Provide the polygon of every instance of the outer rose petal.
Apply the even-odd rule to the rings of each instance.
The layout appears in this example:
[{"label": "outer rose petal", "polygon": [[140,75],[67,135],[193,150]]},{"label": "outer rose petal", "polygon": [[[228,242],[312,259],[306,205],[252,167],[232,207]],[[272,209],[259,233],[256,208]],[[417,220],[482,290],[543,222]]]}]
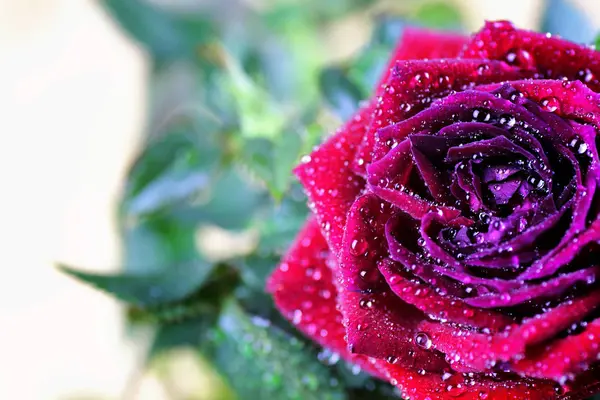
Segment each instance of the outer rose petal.
[{"label": "outer rose petal", "polygon": [[313,210],[321,224],[323,232],[333,253],[337,255],[341,245],[347,213],[354,200],[364,186],[364,180],[355,174],[351,169],[350,163],[365,132],[368,121],[372,113],[372,104],[367,104],[354,115],[337,133],[316,149],[308,156],[304,158],[304,162],[297,166],[294,172],[304,187],[313,206]]},{"label": "outer rose petal", "polygon": [[377,90],[382,90],[380,86],[388,81],[392,69],[398,60],[418,60],[431,59],[456,58],[468,42],[469,38],[459,34],[432,30],[415,27],[406,27],[403,32],[401,39],[394,50],[386,68],[377,86]]},{"label": "outer rose petal", "polygon": [[[559,394],[562,390],[557,384],[551,382],[533,379],[519,379],[503,378],[499,381],[489,377],[478,375],[448,374],[439,375],[431,374],[423,374],[418,371],[404,369],[389,364],[385,364],[379,368],[387,372],[389,380],[398,387],[407,399],[416,400],[451,400],[455,399],[466,400],[548,400],[563,399]],[[582,399],[579,397],[574,397],[573,400]]]},{"label": "outer rose petal", "polygon": [[286,318],[292,322],[304,334],[322,346],[338,353],[346,360],[356,364],[370,373],[385,380],[385,376],[370,363],[368,357],[354,354],[350,352],[344,339],[345,331],[341,321],[343,316],[336,309],[337,290],[333,283],[332,273],[326,263],[329,254],[329,249],[325,240],[320,232],[319,225],[315,218],[311,217],[299,234],[296,240],[281,263],[268,280],[267,290],[273,294],[276,306]]},{"label": "outer rose petal", "polygon": [[600,52],[571,42],[539,33],[516,29],[512,23],[507,21],[497,21],[495,22],[487,22],[482,30],[475,34],[463,53],[461,57],[470,58],[480,58],[505,61],[520,67],[532,70],[538,73],[540,78],[546,78],[580,80],[595,91],[600,90]]},{"label": "outer rose petal", "polygon": [[[385,85],[388,81],[398,61],[405,60],[419,60],[452,58],[456,58],[468,41],[467,37],[455,33],[443,32],[414,27],[407,27],[403,32],[401,38],[391,56],[381,78],[375,88],[375,93],[374,98],[384,95]],[[364,175],[364,169],[371,158],[369,149],[373,145],[362,145],[353,165],[354,171],[360,175]],[[373,131],[369,130],[365,135],[365,141],[369,141],[369,137],[373,136]]]},{"label": "outer rose petal", "polygon": [[575,374],[587,370],[591,364],[597,361],[600,354],[600,343],[597,341],[600,336],[600,318],[588,323],[586,328],[579,334],[575,335],[571,335],[563,339],[556,340],[545,346],[540,347],[537,351],[535,355],[526,358],[516,363],[514,367],[515,371],[527,376],[541,378],[552,379],[561,382],[575,377]]},{"label": "outer rose petal", "polygon": [[389,259],[386,259],[379,264],[379,269],[384,276],[387,282],[396,295],[406,302],[413,305],[423,312],[440,320],[446,319],[467,326],[488,330],[495,332],[513,323],[511,319],[505,315],[488,310],[483,310],[469,306],[459,299],[448,296],[442,296],[425,284],[405,275],[402,268],[397,266],[397,263]]},{"label": "outer rose petal", "polygon": [[326,264],[329,252],[326,242],[319,230],[319,225],[314,218],[310,218],[282,262],[269,279],[267,289],[273,293],[277,307],[302,332],[320,345],[338,353],[347,361],[357,364],[370,373],[399,387],[403,395],[414,400],[449,400],[459,398],[463,400],[479,400],[487,398],[497,400],[518,400],[522,399],[541,400],[555,399],[555,385],[546,381],[510,379],[499,382],[484,376],[465,377],[461,374],[422,374],[415,368],[409,369],[383,361],[352,353],[348,349],[344,339],[345,331],[341,321],[341,315],[336,309],[337,290],[332,280],[332,273]]},{"label": "outer rose petal", "polygon": [[[345,216],[352,202],[364,185],[364,181],[355,175],[349,164],[355,159],[357,148],[365,135],[374,111],[372,102],[363,107],[332,137],[310,154],[310,160],[298,166],[294,171],[305,188],[310,199],[314,204],[315,210],[324,232],[333,252],[338,253],[345,223]],[[443,33],[416,28],[406,28],[402,39],[393,54],[377,87],[381,89],[381,84],[387,81],[392,68],[398,60],[414,58],[432,58],[455,57],[467,41],[466,37],[454,34]],[[496,82],[490,79],[477,82],[479,83]],[[362,163],[358,166],[358,170],[365,170]],[[516,78],[518,76],[505,76],[505,80],[510,77]]]},{"label": "outer rose petal", "polygon": [[442,351],[446,357],[455,363],[454,367],[466,366],[475,370],[485,370],[500,361],[506,362],[519,359],[528,360],[527,353],[528,347],[552,338],[558,333],[578,321],[582,320],[597,308],[600,298],[600,292],[594,292],[587,296],[560,305],[544,313],[529,319],[502,332],[491,335],[449,325],[426,321],[421,325],[421,329],[432,338],[432,348]]},{"label": "outer rose petal", "polygon": [[365,166],[369,164],[373,157],[372,153],[375,143],[376,133],[378,129],[401,121],[415,115],[430,105],[433,100],[443,97],[454,91],[461,91],[480,84],[527,78],[531,76],[531,72],[521,70],[497,61],[485,61],[477,59],[437,59],[425,61],[421,60],[403,61],[398,61],[392,69],[388,79],[377,93],[378,99],[373,118],[354,161],[354,170],[363,175]]}]

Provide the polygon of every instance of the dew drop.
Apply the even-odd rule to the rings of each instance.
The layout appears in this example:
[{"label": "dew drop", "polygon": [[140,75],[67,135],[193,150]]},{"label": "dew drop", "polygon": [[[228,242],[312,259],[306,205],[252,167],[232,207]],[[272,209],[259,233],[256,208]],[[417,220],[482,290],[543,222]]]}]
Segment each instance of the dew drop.
[{"label": "dew drop", "polygon": [[591,70],[589,68],[585,68],[580,70],[577,72],[577,79],[578,79],[586,83],[588,83],[594,79],[595,77]]},{"label": "dew drop", "polygon": [[489,215],[486,213],[482,212],[478,214],[478,217],[481,222],[487,225],[488,224],[490,223],[491,219],[490,215]]},{"label": "dew drop", "polygon": [[387,357],[386,360],[388,363],[393,364],[397,363],[399,359],[397,356],[391,355]]},{"label": "dew drop", "polygon": [[523,49],[514,49],[508,51],[505,56],[505,61],[510,65],[519,66],[523,68],[528,68],[533,66],[533,59],[530,53]]},{"label": "dew drop", "polygon": [[463,385],[459,383],[460,384],[453,385],[449,385],[446,387],[446,391],[449,397],[458,397],[462,396],[465,392],[467,388]]},{"label": "dew drop", "polygon": [[301,159],[301,163],[307,163],[311,161],[311,156],[309,155],[303,155]]},{"label": "dew drop", "polygon": [[416,86],[420,86],[424,87],[430,84],[431,80],[431,75],[426,71],[422,72],[416,73],[412,80],[413,85]]},{"label": "dew drop", "polygon": [[424,332],[418,332],[415,336],[415,343],[420,347],[426,349],[430,349],[432,345],[432,342],[428,335]]},{"label": "dew drop", "polygon": [[409,112],[412,108],[411,104],[407,103],[403,103],[400,105],[400,109],[405,112]]},{"label": "dew drop", "polygon": [[513,102],[515,102],[518,98],[523,96],[522,92],[516,91],[512,93],[511,93],[509,97],[509,100]]},{"label": "dew drop", "polygon": [[553,112],[559,109],[560,104],[559,100],[555,97],[546,97],[548,98],[544,98],[541,102],[541,104],[544,110],[549,112]]},{"label": "dew drop", "polygon": [[490,121],[491,117],[491,113],[487,110],[483,109],[474,109],[472,113],[473,121],[482,122],[486,122]]},{"label": "dew drop", "polygon": [[292,322],[294,325],[298,325],[302,320],[302,316],[303,314],[301,310],[297,309],[293,312]]},{"label": "dew drop", "polygon": [[362,238],[356,238],[351,242],[350,249],[350,253],[355,256],[364,256],[368,249],[368,243]]},{"label": "dew drop", "polygon": [[364,309],[368,309],[372,308],[374,304],[374,300],[373,300],[369,298],[364,298],[359,301],[359,306]]},{"label": "dew drop", "polygon": [[491,68],[490,67],[489,64],[483,63],[485,64],[480,64],[477,68],[477,73],[478,75],[482,75],[487,71]]},{"label": "dew drop", "polygon": [[507,114],[503,114],[505,115],[500,116],[499,121],[500,125],[505,128],[510,129],[516,124],[516,119],[512,116]]}]

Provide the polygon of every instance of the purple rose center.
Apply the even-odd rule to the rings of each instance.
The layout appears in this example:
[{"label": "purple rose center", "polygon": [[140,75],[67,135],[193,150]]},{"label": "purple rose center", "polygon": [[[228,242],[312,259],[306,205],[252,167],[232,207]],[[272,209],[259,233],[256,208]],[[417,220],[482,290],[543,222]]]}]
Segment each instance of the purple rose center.
[{"label": "purple rose center", "polygon": [[496,308],[560,297],[576,287],[593,284],[598,272],[596,262],[573,262],[576,252],[569,250],[575,246],[587,246],[591,243],[570,243],[597,218],[594,199],[596,191],[598,158],[594,129],[576,121],[566,120],[554,113],[561,106],[555,98],[545,99],[541,105],[527,99],[508,84],[491,93],[477,90],[461,92],[433,103],[429,108],[406,120],[378,131],[379,143],[388,147],[388,154],[368,167],[368,183],[373,192],[402,211],[387,222],[386,233],[391,258],[413,271],[415,275],[443,291],[465,299],[471,305]]}]

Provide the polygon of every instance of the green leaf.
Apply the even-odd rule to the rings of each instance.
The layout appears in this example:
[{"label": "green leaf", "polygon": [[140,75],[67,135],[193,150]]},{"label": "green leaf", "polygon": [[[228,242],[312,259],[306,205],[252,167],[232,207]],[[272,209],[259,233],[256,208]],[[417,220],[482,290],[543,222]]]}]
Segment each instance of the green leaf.
[{"label": "green leaf", "polygon": [[239,262],[239,266],[243,281],[251,289],[259,291],[264,291],[266,279],[273,270],[279,260],[275,257],[269,256],[263,257],[256,255],[249,255]]},{"label": "green leaf", "polygon": [[164,136],[150,142],[138,157],[130,171],[124,204],[125,212],[131,216],[137,216],[151,214],[174,204],[184,202],[207,190],[211,184],[211,169],[219,159],[219,152],[215,143],[211,142],[211,131],[195,135],[190,127],[178,126],[171,128]]},{"label": "green leaf", "polygon": [[273,141],[265,138],[251,138],[243,140],[241,154],[243,163],[249,170],[251,174],[253,174],[268,186],[272,184],[273,177],[272,172],[272,157],[274,150]]},{"label": "green leaf", "polygon": [[341,69],[333,67],[323,70],[320,76],[319,81],[321,92],[328,103],[339,116],[343,120],[347,120],[357,109],[360,101],[365,97],[361,91],[346,75]]},{"label": "green leaf", "polygon": [[200,45],[214,36],[212,24],[208,19],[193,15],[180,15],[169,12],[142,0],[103,0],[102,3],[106,9],[119,23],[126,32],[148,49],[157,61],[169,61],[180,58],[193,56]]},{"label": "green leaf", "polygon": [[280,201],[291,184],[292,179],[292,175],[291,171],[298,161],[303,147],[303,140],[297,131],[290,129],[273,139],[257,138],[244,139],[241,157],[244,164],[250,171],[264,183],[273,197],[278,201]]},{"label": "green leaf", "polygon": [[374,87],[381,76],[389,58],[390,54],[397,44],[405,25],[404,21],[394,17],[386,16],[378,19],[373,33],[369,42],[349,64],[347,74],[348,78],[358,86],[362,92],[367,96],[373,93]]},{"label": "green leaf", "polygon": [[193,319],[189,319],[177,324],[162,324],[158,326],[150,348],[147,355],[147,359],[150,360],[162,353],[176,348],[185,347],[198,348],[206,338],[206,335],[216,322],[216,315],[205,314]]},{"label": "green leaf", "polygon": [[191,198],[209,187],[210,183],[210,177],[207,171],[192,171],[170,172],[153,181],[147,186],[133,199],[128,203],[128,212],[133,215],[141,215],[153,213],[168,206]]},{"label": "green leaf", "polygon": [[207,315],[212,313],[216,313],[216,306],[207,302],[206,299],[199,297],[162,305],[156,307],[146,308],[130,307],[127,311],[127,315],[130,322],[140,323],[178,324],[202,315]]},{"label": "green leaf", "polygon": [[365,48],[352,62],[348,70],[348,79],[356,83],[362,93],[368,94],[373,92],[375,85],[382,74],[390,54],[390,48],[384,45],[372,45]]},{"label": "green leaf", "polygon": [[196,244],[196,237],[197,227],[192,223],[175,219],[173,215],[156,214],[139,221],[124,221],[123,227],[124,253],[123,267],[127,273],[140,274],[148,274],[165,273],[172,269],[174,265],[192,262],[198,258],[198,252]]},{"label": "green leaf", "polygon": [[238,286],[240,279],[238,271],[225,264],[219,264],[212,269],[210,275],[199,288],[189,295],[177,301],[151,306],[142,307],[130,306],[127,311],[128,318],[130,322],[155,323],[165,324],[180,323],[184,321],[201,317],[211,319],[215,319],[224,300],[230,296]]},{"label": "green leaf", "polygon": [[266,193],[253,185],[251,179],[235,168],[228,168],[217,175],[210,187],[197,202],[188,204],[183,207],[172,208],[173,217],[180,221],[190,224],[207,223],[217,225],[225,229],[237,230],[246,228],[258,208],[262,205],[268,197]]},{"label": "green leaf", "polygon": [[250,138],[274,138],[279,134],[285,125],[288,117],[280,105],[270,95],[264,88],[252,80],[243,69],[237,60],[236,60],[222,48],[220,54],[227,71],[229,79],[226,83],[233,96],[240,120],[241,135]]},{"label": "green leaf", "polygon": [[259,232],[260,238],[258,249],[259,254],[275,254],[280,256],[289,246],[306,220],[308,213],[305,196],[302,187],[298,184],[294,184],[279,203],[270,205],[266,214],[258,216],[254,225]]},{"label": "green leaf", "polygon": [[[380,381],[362,370],[358,365],[352,364],[341,360],[335,364],[337,374],[344,387],[348,390],[349,400],[357,400],[366,399],[379,400],[395,398],[401,398],[400,394],[396,388],[388,383]],[[335,355],[335,360],[339,360],[339,356],[327,350],[323,350],[319,354],[320,358],[327,362],[328,357],[330,361]]]},{"label": "green leaf", "polygon": [[[377,18],[376,25],[370,40],[369,46],[376,47],[383,47],[388,49],[388,53],[392,51],[399,41],[404,29],[407,25],[406,20],[400,17],[392,15],[392,16],[387,15]],[[388,62],[387,57],[383,62]]]},{"label": "green leaf", "polygon": [[81,271],[64,265],[59,265],[59,269],[71,276],[111,295],[124,302],[140,307],[147,307],[177,301],[189,295],[201,286],[210,273],[212,268],[210,264],[198,260],[193,262],[181,263],[159,272],[150,274],[98,274]]},{"label": "green leaf", "polygon": [[273,326],[268,321],[258,317],[252,317],[245,313],[233,300],[224,309],[219,320],[220,334],[216,335],[216,340],[212,357],[218,370],[225,376],[241,400],[250,399],[277,399],[286,400],[290,399],[307,400],[345,399],[343,388],[339,385],[327,367],[319,362],[311,350],[307,348],[299,341]]},{"label": "green leaf", "polygon": [[296,131],[285,131],[278,137],[273,150],[272,160],[273,166],[273,173],[272,192],[276,194],[275,196],[279,201],[290,185],[292,177],[292,171],[298,160],[303,143],[302,139]]}]

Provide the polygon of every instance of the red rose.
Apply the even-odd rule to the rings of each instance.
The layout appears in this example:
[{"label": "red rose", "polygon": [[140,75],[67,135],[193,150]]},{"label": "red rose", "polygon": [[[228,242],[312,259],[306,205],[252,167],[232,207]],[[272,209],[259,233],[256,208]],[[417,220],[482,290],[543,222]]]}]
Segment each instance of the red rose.
[{"label": "red rose", "polygon": [[279,309],[307,336],[380,378],[392,382],[410,399],[579,399],[600,390],[600,279],[600,166],[597,134],[600,124],[600,52],[547,35],[518,30],[509,22],[490,22],[471,38],[413,29],[406,30],[373,97],[339,131],[303,160],[295,172],[306,189],[313,214],[267,285]]}]

